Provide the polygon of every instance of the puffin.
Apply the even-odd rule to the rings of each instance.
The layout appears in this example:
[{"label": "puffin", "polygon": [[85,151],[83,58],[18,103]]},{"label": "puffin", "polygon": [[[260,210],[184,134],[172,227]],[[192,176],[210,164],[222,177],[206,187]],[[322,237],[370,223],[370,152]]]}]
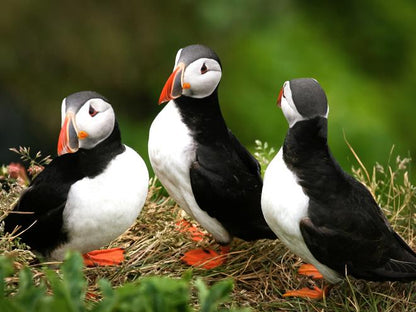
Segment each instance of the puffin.
[{"label": "puffin", "polygon": [[135,221],[144,205],[148,190],[148,170],[142,158],[131,148],[122,144],[120,130],[112,106],[104,96],[92,91],[82,91],[70,95],[63,99],[61,107],[62,125],[58,141],[58,156],[36,177],[22,194],[14,208],[5,219],[5,231],[18,236],[37,253],[48,259],[62,261],[68,249],[83,253],[85,265],[106,265],[119,264],[124,258],[122,248],[105,249],[95,250],[106,245],[126,231]]},{"label": "puffin", "polygon": [[157,177],[170,195],[182,209],[210,233],[221,247],[220,254],[210,249],[196,249],[185,253],[182,260],[188,264],[209,269],[223,264],[233,237],[238,237],[248,241],[267,238],[272,239],[277,238],[265,221],[261,209],[262,180],[259,163],[229,130],[223,117],[218,100],[218,87],[222,74],[222,66],[217,54],[211,49],[203,45],[196,44],[184,47],[177,52],[174,69],[163,88],[159,100],[159,104],[168,102],[153,121],[149,132],[148,151],[151,165]]},{"label": "puffin", "polygon": [[[331,153],[327,140],[327,121],[329,109],[325,92],[314,78],[301,78],[284,82],[278,98],[278,103],[289,126],[283,145],[265,171],[264,182],[261,202],[264,216],[270,227],[289,249],[309,263],[309,267],[304,267],[303,273],[322,277],[331,284],[339,283],[346,274],[359,279],[374,281],[395,281],[408,282],[416,279],[416,254],[393,229],[372,195],[365,186],[343,171]],[[312,289],[306,288],[287,292],[285,295],[320,299],[326,294],[327,287],[320,288],[315,285]]]}]

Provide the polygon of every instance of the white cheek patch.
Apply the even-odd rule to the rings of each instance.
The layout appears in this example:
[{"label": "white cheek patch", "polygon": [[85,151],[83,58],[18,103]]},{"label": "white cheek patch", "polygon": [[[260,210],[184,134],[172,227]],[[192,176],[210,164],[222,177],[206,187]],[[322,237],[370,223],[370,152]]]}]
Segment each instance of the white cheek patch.
[{"label": "white cheek patch", "polygon": [[[112,132],[114,128],[115,120],[115,116],[114,112],[112,108],[109,104],[104,101],[100,99],[94,99],[86,102],[81,108],[76,115],[76,122],[79,133],[81,131],[87,132],[88,137],[79,140],[79,144],[80,148],[90,149],[94,147],[101,142],[108,138]],[[95,106],[94,107],[98,112],[94,117],[90,116],[89,111],[90,104]]]},{"label": "white cheek patch", "polygon": [[287,92],[285,87],[285,96],[282,96],[281,101],[281,108],[284,115],[287,121],[288,121],[289,127],[291,127],[299,121],[304,120],[306,119],[299,113],[294,104],[291,96],[291,92]]},{"label": "white cheek patch", "polygon": [[[184,74],[183,81],[185,83],[189,83],[191,88],[183,90],[183,94],[195,98],[203,98],[211,95],[218,85],[221,79],[222,75],[221,69],[218,63],[214,60],[206,58],[202,58],[195,61],[186,67]],[[201,69],[204,63],[208,69],[207,73],[202,74]]]},{"label": "white cheek patch", "polygon": [[[193,82],[189,85],[191,85],[191,89],[184,89],[183,94],[189,96],[196,98],[203,98],[208,96],[212,94],[218,85],[221,78],[221,73],[212,71],[198,77],[200,79],[193,79]],[[185,76],[183,81],[189,81]]]}]

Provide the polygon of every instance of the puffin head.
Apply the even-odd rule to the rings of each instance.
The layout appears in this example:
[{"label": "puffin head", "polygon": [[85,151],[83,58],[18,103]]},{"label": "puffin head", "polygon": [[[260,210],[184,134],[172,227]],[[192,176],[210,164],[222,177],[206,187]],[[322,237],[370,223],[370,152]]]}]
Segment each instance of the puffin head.
[{"label": "puffin head", "polygon": [[207,47],[202,45],[191,45],[181,49],[177,53],[173,72],[168,79],[161,93],[159,100],[159,104],[167,102],[183,95],[194,98],[203,98],[212,94],[217,87],[221,79],[222,71],[220,61],[218,57],[214,51]]},{"label": "puffin head", "polygon": [[288,81],[285,82],[279,94],[277,104],[281,108],[290,128],[298,121],[310,119],[317,117],[327,118],[329,111],[326,95],[324,91],[318,82],[318,81],[312,78],[301,78]]},{"label": "puffin head", "polygon": [[68,153],[74,153],[80,148],[91,149],[110,136],[115,126],[115,115],[112,107],[102,95],[92,91],[82,91],[70,95],[62,100],[61,115],[62,127],[59,135],[58,146],[58,156]]}]

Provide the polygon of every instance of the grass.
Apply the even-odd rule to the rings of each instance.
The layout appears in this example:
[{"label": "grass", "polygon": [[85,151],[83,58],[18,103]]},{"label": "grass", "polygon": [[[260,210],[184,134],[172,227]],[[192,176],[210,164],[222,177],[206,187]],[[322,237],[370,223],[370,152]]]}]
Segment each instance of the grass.
[{"label": "grass", "polygon": [[[247,242],[237,239],[233,241],[231,253],[226,264],[213,270],[190,268],[179,260],[183,253],[195,247],[217,246],[208,234],[201,242],[195,242],[185,233],[179,232],[176,223],[184,218],[196,225],[166,194],[156,179],[152,179],[149,188],[149,194],[145,207],[134,225],[109,246],[125,247],[127,260],[121,266],[85,268],[84,273],[88,283],[88,291],[100,297],[98,282],[103,277],[110,281],[113,288],[149,276],[164,276],[178,278],[192,271],[192,281],[201,278],[209,285],[227,278],[235,280],[230,302],[223,304],[222,308],[248,307],[255,311],[416,311],[416,283],[378,283],[362,281],[349,277],[341,284],[335,286],[325,300],[319,301],[291,298],[283,299],[281,295],[287,290],[306,286],[309,278],[297,276],[296,271],[302,261],[290,252],[278,241],[261,240],[256,242]],[[410,158],[393,157],[395,149],[391,150],[389,161],[384,165],[377,164],[368,171],[357,158],[357,166],[352,169],[353,175],[367,186],[375,197],[394,228],[409,244],[412,248],[416,250],[415,222],[416,212],[415,187],[409,180]],[[17,270],[27,265],[33,274],[35,283],[39,283],[46,278],[42,269],[46,264],[53,267],[53,263],[38,262],[29,248],[9,235],[2,235],[0,239],[0,253],[14,259],[14,265]],[[10,186],[10,191],[1,190],[0,207],[0,220],[4,218],[25,187],[4,178],[2,183]],[[257,142],[256,155],[261,161],[264,168],[273,155],[267,145]],[[8,289],[16,289],[20,277],[17,273],[5,280]],[[191,302],[197,307],[197,290],[193,287]]]}]

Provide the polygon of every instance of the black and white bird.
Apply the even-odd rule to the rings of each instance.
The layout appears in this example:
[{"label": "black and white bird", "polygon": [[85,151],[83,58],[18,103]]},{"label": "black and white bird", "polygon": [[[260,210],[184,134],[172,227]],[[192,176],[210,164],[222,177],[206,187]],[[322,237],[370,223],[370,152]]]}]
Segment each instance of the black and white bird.
[{"label": "black and white bird", "polygon": [[[285,82],[279,96],[278,103],[289,124],[289,128],[283,146],[268,167],[265,173],[262,197],[262,209],[267,222],[283,243],[293,252],[314,266],[329,283],[340,282],[345,272],[357,278],[375,281],[410,281],[416,279],[416,254],[392,228],[371,194],[362,184],[343,171],[330,152],[327,142],[327,126],[328,108],[326,94],[315,79],[303,78]],[[314,291],[305,289],[288,293],[297,296],[321,297],[324,293],[316,286]]]},{"label": "black and white bird", "polygon": [[[222,74],[222,70],[219,58],[211,49],[202,45],[191,45],[177,51],[174,70],[162,90],[159,103],[169,102],[157,116],[151,125],[148,145],[150,161],[155,173],[172,198],[193,218],[198,221],[222,246],[229,244],[234,236],[247,240],[252,240],[276,237],[267,225],[262,214],[260,205],[262,185],[259,163],[254,158],[228,129],[221,112],[218,97],[218,87]],[[189,264],[199,264],[211,256],[201,249],[185,254],[184,260]],[[224,254],[228,248],[223,248]],[[216,254],[211,251],[212,257]]]},{"label": "black and white bird", "polygon": [[[21,196],[13,211],[5,220],[5,230],[12,233],[18,226],[21,239],[34,250],[49,258],[62,260],[67,250],[75,250],[84,254],[106,245],[123,233],[133,224],[145,203],[148,187],[148,171],[142,158],[131,148],[122,144],[120,130],[112,107],[102,95],[91,91],[83,91],[67,96],[62,103],[62,126],[58,143],[58,155],[33,181]],[[99,265],[120,258],[117,254],[104,249],[102,254],[98,251],[83,257]]]}]

